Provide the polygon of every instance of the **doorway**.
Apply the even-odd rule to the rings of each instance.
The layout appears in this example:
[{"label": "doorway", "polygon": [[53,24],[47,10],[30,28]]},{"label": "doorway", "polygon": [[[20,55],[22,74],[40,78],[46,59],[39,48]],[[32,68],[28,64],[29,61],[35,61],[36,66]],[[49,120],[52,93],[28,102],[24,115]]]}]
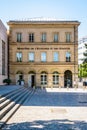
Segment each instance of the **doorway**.
[{"label": "doorway", "polygon": [[24,81],[24,74],[20,71],[19,70],[16,74],[16,83],[17,85],[21,85],[21,81]]},{"label": "doorway", "polygon": [[36,82],[35,77],[35,73],[32,71],[29,72],[28,81],[28,86],[33,88],[35,85],[35,80]]},{"label": "doorway", "polygon": [[66,72],[65,70],[64,77],[64,87],[72,87],[72,72],[68,70]]},{"label": "doorway", "polygon": [[35,75],[31,75],[31,85],[32,89],[34,85],[35,87]]}]

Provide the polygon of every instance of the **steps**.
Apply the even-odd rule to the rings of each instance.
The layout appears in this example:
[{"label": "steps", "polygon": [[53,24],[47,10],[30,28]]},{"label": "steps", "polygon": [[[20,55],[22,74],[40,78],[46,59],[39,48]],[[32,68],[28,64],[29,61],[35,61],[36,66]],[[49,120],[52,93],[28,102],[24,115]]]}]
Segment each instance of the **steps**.
[{"label": "steps", "polygon": [[8,93],[1,96],[0,100],[0,104],[10,98],[12,98],[13,95],[15,95],[21,91],[25,89],[23,87],[21,88]]},{"label": "steps", "polygon": [[34,93],[35,90],[31,89],[29,89],[22,87],[22,88],[15,90],[9,93],[5,94],[4,95],[0,97],[0,128],[2,128],[11,117],[17,110],[24,102],[25,100],[26,102],[27,97],[31,98],[31,97]]}]

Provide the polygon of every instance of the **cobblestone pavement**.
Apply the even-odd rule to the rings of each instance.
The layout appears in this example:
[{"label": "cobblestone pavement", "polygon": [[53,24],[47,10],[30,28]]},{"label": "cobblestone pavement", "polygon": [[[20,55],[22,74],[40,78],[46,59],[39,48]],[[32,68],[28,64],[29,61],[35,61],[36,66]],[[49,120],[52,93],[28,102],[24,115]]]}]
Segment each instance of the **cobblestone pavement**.
[{"label": "cobblestone pavement", "polygon": [[37,89],[33,96],[32,96],[30,100],[27,97],[27,100],[25,102],[13,116],[7,123],[7,125],[2,129],[5,130],[87,130],[87,90],[83,90],[79,89],[78,90],[72,89],[66,90],[68,89]]}]

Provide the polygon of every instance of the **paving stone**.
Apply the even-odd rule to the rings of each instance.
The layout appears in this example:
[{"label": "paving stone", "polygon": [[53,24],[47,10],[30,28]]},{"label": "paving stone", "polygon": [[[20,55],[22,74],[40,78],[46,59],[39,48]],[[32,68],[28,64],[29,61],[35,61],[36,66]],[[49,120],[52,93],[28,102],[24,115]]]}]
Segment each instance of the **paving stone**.
[{"label": "paving stone", "polygon": [[80,104],[77,102],[82,101],[87,101],[87,91],[84,92],[84,90],[80,91],[81,90],[76,90],[70,89],[68,92],[66,89],[64,93],[64,89],[58,90],[60,89],[37,89],[35,93],[31,99],[29,100],[28,98],[26,101],[13,116],[7,123],[7,126],[4,127],[3,130],[8,130],[6,129],[13,130],[87,130],[87,106],[86,104],[84,105],[80,103]]}]

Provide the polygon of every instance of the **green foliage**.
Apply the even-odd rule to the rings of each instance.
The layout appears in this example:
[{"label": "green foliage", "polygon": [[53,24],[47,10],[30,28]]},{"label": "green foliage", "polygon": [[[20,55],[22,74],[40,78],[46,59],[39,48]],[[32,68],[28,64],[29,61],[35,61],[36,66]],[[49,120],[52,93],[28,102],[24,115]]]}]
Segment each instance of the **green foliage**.
[{"label": "green foliage", "polygon": [[86,50],[83,54],[85,58],[83,60],[83,65],[82,63],[79,67],[79,75],[80,79],[82,77],[87,77],[87,44],[85,44],[85,46]]},{"label": "green foliage", "polygon": [[85,46],[86,50],[83,54],[85,58],[83,59],[83,63],[87,63],[87,44],[85,44]]},{"label": "green foliage", "polygon": [[79,75],[80,79],[82,77],[87,77],[87,63],[84,63],[80,65],[79,68]]},{"label": "green foliage", "polygon": [[3,83],[6,83],[8,86],[11,82],[11,80],[9,79],[5,79],[4,78]]}]

